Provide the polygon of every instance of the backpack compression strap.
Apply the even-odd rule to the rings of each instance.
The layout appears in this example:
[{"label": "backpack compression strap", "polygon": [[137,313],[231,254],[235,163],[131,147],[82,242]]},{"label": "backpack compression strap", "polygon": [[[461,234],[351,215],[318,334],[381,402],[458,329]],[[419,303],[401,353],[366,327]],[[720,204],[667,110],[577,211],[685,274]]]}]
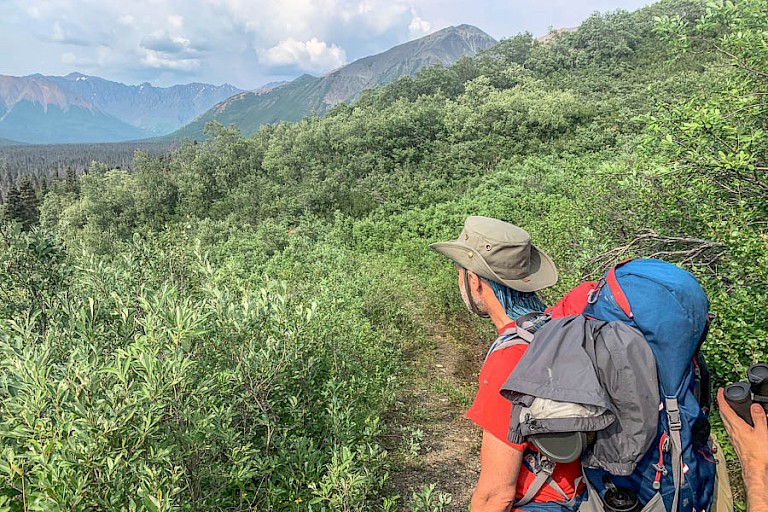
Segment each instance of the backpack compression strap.
[{"label": "backpack compression strap", "polygon": [[557,483],[552,479],[552,475],[555,468],[555,463],[550,460],[545,456],[537,454],[530,450],[526,450],[524,457],[524,462],[535,476],[534,480],[528,488],[524,496],[513,504],[513,507],[518,508],[530,503],[538,492],[545,484],[550,486],[553,490],[563,497],[563,501],[555,502],[562,506],[570,508],[574,506],[579,495],[578,488],[584,478],[583,475],[577,478],[574,482],[574,494],[570,498]]},{"label": "backpack compression strap", "polygon": [[671,512],[677,512],[678,508],[679,493],[681,488],[684,483],[684,474],[682,468],[682,443],[680,431],[682,427],[677,398],[665,398],[665,402],[670,432],[671,446],[671,460],[673,472],[674,494],[673,502]]},{"label": "backpack compression strap", "polygon": [[519,344],[530,344],[534,336],[533,332],[551,318],[551,316],[542,312],[532,312],[518,318],[514,326],[503,330],[490,348],[486,356],[486,360],[495,351]]}]

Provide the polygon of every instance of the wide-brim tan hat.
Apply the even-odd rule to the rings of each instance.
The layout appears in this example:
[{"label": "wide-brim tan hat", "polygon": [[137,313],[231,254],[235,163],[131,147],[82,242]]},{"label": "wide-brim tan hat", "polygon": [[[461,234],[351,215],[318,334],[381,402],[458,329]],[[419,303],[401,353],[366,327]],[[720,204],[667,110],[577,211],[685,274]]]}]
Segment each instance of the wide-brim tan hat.
[{"label": "wide-brim tan hat", "polygon": [[469,216],[465,222],[464,228],[456,241],[433,243],[429,247],[439,253],[444,255],[463,267],[472,271],[480,276],[519,291],[532,292],[554,285],[558,279],[557,269],[550,257],[531,243],[529,234],[524,230],[516,226],[500,220],[481,216]]}]

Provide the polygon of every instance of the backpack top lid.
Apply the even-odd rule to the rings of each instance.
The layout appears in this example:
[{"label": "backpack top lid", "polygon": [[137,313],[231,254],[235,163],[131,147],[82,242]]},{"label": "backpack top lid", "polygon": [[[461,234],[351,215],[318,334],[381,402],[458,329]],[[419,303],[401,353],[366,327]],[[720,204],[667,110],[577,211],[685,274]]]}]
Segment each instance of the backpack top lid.
[{"label": "backpack top lid", "polygon": [[692,274],[670,263],[655,259],[635,259],[621,263],[607,272],[596,286],[584,311],[584,315],[606,321],[618,320],[637,328],[643,333],[656,359],[660,389],[665,396],[677,396],[686,375],[690,370],[693,357],[698,349],[706,328],[709,302],[702,288]]}]

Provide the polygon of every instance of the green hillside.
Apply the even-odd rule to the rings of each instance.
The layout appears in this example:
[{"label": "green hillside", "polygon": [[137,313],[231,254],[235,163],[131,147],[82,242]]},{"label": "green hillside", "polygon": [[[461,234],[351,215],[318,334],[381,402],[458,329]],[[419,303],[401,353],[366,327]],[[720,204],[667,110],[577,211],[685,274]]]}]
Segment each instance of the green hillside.
[{"label": "green hillside", "polygon": [[[472,474],[456,483],[470,459],[430,459],[445,444],[463,445],[475,462],[479,435],[467,423],[461,435],[428,443],[442,417],[459,418],[471,400],[482,358],[495,334],[491,326],[467,312],[458,294],[454,267],[426,247],[429,243],[455,237],[468,214],[495,216],[523,226],[560,269],[560,282],[542,295],[549,304],[579,282],[628,257],[653,256],[676,262],[699,277],[717,317],[703,348],[717,386],[742,378],[746,366],[768,355],[768,164],[767,115],[768,36],[764,30],[768,1],[714,4],[695,0],[664,0],[638,11],[595,14],[574,31],[540,42],[523,33],[448,68],[430,67],[319,116],[264,126],[249,137],[215,122],[209,125],[210,140],[184,145],[166,157],[136,156],[133,173],[96,163],[80,179],[70,176],[37,195],[22,185],[5,204],[0,232],[0,423],[0,508],[22,510],[30,503],[40,510],[334,510],[413,511],[466,510]],[[739,472],[731,446],[724,444],[735,483]],[[724,443],[722,426],[713,412],[713,430]]]},{"label": "green hillside", "polygon": [[261,125],[283,121],[295,122],[311,114],[323,115],[335,105],[350,102],[358,98],[363,91],[387,85],[400,77],[413,75],[424,68],[435,65],[444,66],[452,64],[462,57],[474,54],[495,44],[495,40],[477,28],[467,25],[450,27],[419,39],[400,45],[380,54],[363,58],[321,77],[304,75],[284,85],[263,93],[242,93],[220,103],[191,123],[169,136],[178,139],[204,139],[204,126],[211,121],[216,121],[225,126],[236,125],[244,135],[254,134]]},{"label": "green hillside", "polygon": [[74,105],[64,110],[56,105],[43,106],[42,104],[28,101],[20,101],[8,112],[3,115],[0,121],[0,136],[12,137],[17,140],[27,143],[37,143],[41,144],[83,142],[111,142],[146,138],[147,132],[98,111]]},{"label": "green hillside", "polygon": [[12,146],[22,144],[18,142],[8,139],[6,139],[0,138],[0,147],[7,146]]}]

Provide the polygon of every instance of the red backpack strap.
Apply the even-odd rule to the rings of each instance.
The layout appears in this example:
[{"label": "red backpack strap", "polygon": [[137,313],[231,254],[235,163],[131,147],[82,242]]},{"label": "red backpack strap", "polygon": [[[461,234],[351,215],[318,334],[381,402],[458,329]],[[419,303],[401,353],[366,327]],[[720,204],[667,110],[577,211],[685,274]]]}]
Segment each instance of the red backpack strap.
[{"label": "red backpack strap", "polygon": [[627,316],[631,320],[634,316],[627,298],[620,286],[616,278],[615,271],[619,264],[608,271],[605,277],[605,280],[617,304]]}]

